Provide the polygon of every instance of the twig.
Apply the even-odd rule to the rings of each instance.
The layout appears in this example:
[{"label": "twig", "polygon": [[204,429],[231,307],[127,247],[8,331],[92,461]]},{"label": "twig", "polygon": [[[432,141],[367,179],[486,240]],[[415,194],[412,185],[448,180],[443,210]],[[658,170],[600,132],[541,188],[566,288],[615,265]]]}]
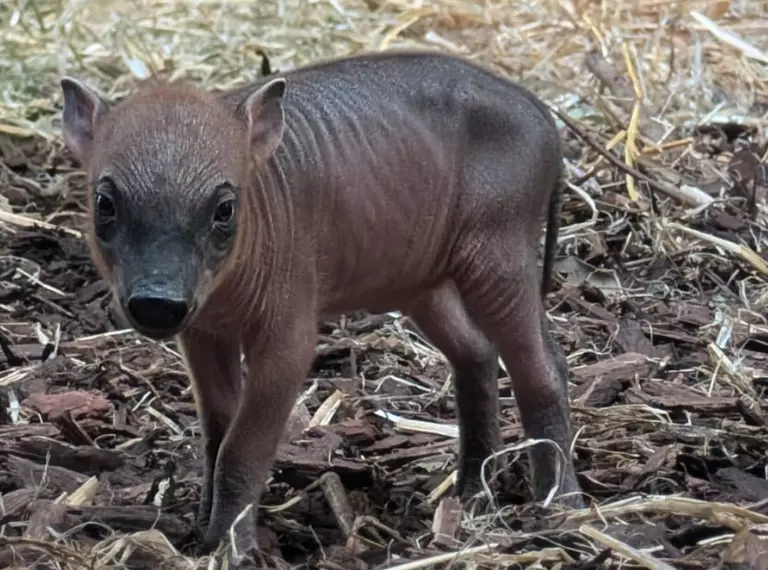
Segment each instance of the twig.
[{"label": "twig", "polygon": [[495,543],[442,554],[406,563],[388,568],[388,570],[416,570],[429,567],[446,562],[456,562],[460,560],[468,558],[477,554],[481,554],[489,552],[497,548],[498,544]]},{"label": "twig", "polygon": [[81,239],[84,235],[80,232],[67,227],[55,225],[44,221],[32,219],[24,216],[0,210],[0,222],[6,222],[18,226],[28,228],[41,228],[53,231],[62,232]]},{"label": "twig", "polygon": [[758,49],[731,32],[724,29],[702,14],[697,11],[691,11],[690,15],[696,20],[719,40],[742,52],[745,56],[767,64],[768,64],[768,55],[764,52]]},{"label": "twig", "polygon": [[605,545],[650,570],[676,570],[675,568],[616,539],[607,535],[588,525],[582,525],[579,530],[585,535]]},{"label": "twig", "polygon": [[589,134],[583,131],[568,117],[553,105],[548,105],[552,112],[565,123],[568,128],[578,137],[589,145],[612,164],[626,173],[632,175],[637,181],[644,181],[652,188],[683,203],[694,206],[701,206],[711,202],[712,198],[706,194],[689,189],[675,188],[658,182],[643,174],[636,169],[628,165],[608,151],[599,143],[594,140]]},{"label": "twig", "polygon": [[345,489],[338,474],[334,472],[328,472],[320,477],[320,486],[331,509],[338,525],[345,539],[349,538],[353,531],[353,527],[355,518],[354,512],[349,502],[347,494]]},{"label": "twig", "polygon": [[750,248],[741,244],[737,244],[729,241],[685,226],[674,222],[669,222],[666,227],[677,229],[713,245],[720,247],[728,252],[739,256],[764,275],[768,275],[768,263]]},{"label": "twig", "polygon": [[[629,124],[627,128],[626,140],[624,145],[625,153],[625,160],[628,167],[632,167],[637,153],[636,141],[642,100],[642,93],[632,59],[626,42],[622,42],[622,52],[634,90],[635,99],[633,105]],[[627,174],[626,180],[629,197],[634,202],[638,200],[638,195],[634,185],[634,178],[629,174]]]}]

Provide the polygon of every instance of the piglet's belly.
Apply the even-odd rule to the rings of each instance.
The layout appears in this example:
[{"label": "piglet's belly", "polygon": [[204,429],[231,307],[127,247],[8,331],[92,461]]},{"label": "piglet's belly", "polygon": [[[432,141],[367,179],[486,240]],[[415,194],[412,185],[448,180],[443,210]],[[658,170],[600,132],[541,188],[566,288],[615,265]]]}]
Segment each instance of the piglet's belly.
[{"label": "piglet's belly", "polygon": [[421,287],[409,289],[383,288],[379,290],[368,290],[364,292],[357,291],[350,295],[343,295],[337,292],[332,296],[328,296],[322,299],[320,314],[323,318],[333,318],[343,313],[361,310],[377,314],[395,311],[408,312],[413,305],[418,302],[419,298],[439,285],[439,281]]},{"label": "piglet's belly", "polygon": [[374,252],[362,252],[355,262],[351,263],[347,260],[339,260],[338,267],[344,270],[333,274],[326,274],[318,291],[319,303],[322,313],[329,316],[344,312],[363,310],[373,313],[381,313],[393,311],[405,311],[422,296],[431,291],[450,278],[446,262],[441,256],[409,254],[407,250],[399,250],[389,249],[387,253],[379,256]]}]

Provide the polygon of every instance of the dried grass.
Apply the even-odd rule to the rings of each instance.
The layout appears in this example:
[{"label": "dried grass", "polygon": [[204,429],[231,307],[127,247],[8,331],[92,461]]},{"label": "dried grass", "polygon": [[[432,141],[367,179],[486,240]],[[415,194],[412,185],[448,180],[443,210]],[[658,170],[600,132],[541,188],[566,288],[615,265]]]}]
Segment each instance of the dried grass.
[{"label": "dried grass", "polygon": [[[700,332],[708,344],[710,358],[687,372],[703,395],[733,393],[751,404],[766,402],[751,380],[765,374],[759,367],[744,365],[743,348],[755,329],[767,325],[760,312],[766,304],[765,209],[764,194],[757,199],[751,246],[715,236],[693,226],[706,215],[733,202],[725,193],[711,198],[698,187],[703,181],[729,180],[724,163],[709,159],[693,146],[693,126],[735,122],[758,127],[757,139],[765,139],[765,94],[768,81],[768,3],[743,0],[714,2],[657,0],[605,2],[542,0],[533,2],[380,0],[174,1],[13,0],[0,7],[0,131],[10,142],[36,138],[53,149],[60,149],[58,79],[65,73],[83,77],[111,97],[128,93],[135,81],[153,74],[196,81],[206,87],[227,88],[259,77],[262,51],[268,53],[273,69],[284,70],[316,59],[381,48],[426,47],[465,54],[525,84],[570,117],[575,127],[588,132],[591,143],[567,161],[570,188],[566,205],[570,220],[559,240],[567,256],[584,249],[598,249],[612,233],[629,224],[624,247],[645,252],[638,262],[686,257],[689,263],[679,271],[695,280],[717,262],[742,273],[739,298],[708,291],[708,299],[717,309],[719,320]],[[613,568],[630,559],[646,569],[672,567],[598,529],[606,525],[676,516],[725,526],[734,531],[768,523],[768,516],[734,505],[671,497],[644,497],[561,514],[561,531],[516,532],[506,529],[500,514],[466,514],[462,526],[479,538],[461,551],[416,561],[392,561],[391,569],[407,570],[451,562],[450,567],[556,567],[574,559],[560,547],[537,547],[513,555],[482,542],[523,543],[525,538],[546,537],[555,546],[562,536],[572,535],[592,557],[608,546]],[[595,461],[636,472],[646,434],[668,433],[695,446],[735,449],[742,444],[760,445],[766,430],[728,419],[710,426],[680,424],[658,407],[629,404],[595,409],[574,404],[575,425],[582,428],[577,446],[587,448]],[[136,553],[164,568],[205,568],[210,561],[185,558],[156,530],[115,536],[87,548],[72,542],[0,538],[0,545],[38,553],[38,562],[59,568],[123,568]],[[426,386],[406,403],[386,396],[386,385],[370,392],[400,428],[455,437],[455,426],[409,418],[425,403],[451,392],[448,386]],[[49,174],[48,163],[24,174],[0,168],[0,188],[21,187],[41,200],[63,197],[80,176],[76,171]],[[407,335],[400,326],[389,326],[374,334],[357,338],[360,346],[406,347],[418,370],[443,360],[433,348]],[[41,220],[33,207],[19,214],[0,201],[0,222],[8,233],[35,221],[76,234],[79,213],[59,212],[55,219]],[[651,293],[590,274],[583,279],[605,295],[639,303]],[[697,294],[662,276],[657,284],[669,299],[687,299]],[[314,413],[313,424],[329,423],[344,394],[336,394]],[[569,355],[572,365],[585,364],[609,348],[596,345],[590,350]],[[28,372],[27,366],[0,373],[0,385],[16,382]],[[147,407],[157,423],[178,434],[182,429],[157,410]],[[700,548],[713,560],[725,545],[703,541]],[[88,501],[94,492],[91,483],[67,500]],[[70,341],[80,347],[105,340],[94,337]],[[566,324],[553,315],[553,325],[562,332]],[[427,502],[437,501],[446,483]]]}]

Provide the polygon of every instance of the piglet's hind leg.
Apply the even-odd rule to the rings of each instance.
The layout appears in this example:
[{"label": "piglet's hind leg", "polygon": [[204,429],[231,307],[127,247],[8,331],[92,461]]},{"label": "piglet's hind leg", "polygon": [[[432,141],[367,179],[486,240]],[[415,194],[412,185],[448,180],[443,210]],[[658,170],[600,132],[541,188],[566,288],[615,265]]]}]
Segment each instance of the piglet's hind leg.
[{"label": "piglet's hind leg", "polygon": [[[546,438],[557,444],[565,455],[565,462],[561,464],[564,477],[558,494],[579,493],[580,487],[576,479],[570,454],[570,408],[562,361],[558,362],[550,345],[552,340],[544,330],[543,306],[538,287],[535,258],[521,260],[520,248],[512,252],[509,245],[522,242],[510,238],[504,245],[494,249],[489,243],[482,256],[476,256],[467,265],[458,283],[468,311],[498,347],[510,375],[525,434],[530,438]],[[533,473],[533,495],[536,500],[544,500],[555,482],[557,452],[549,443],[539,443],[529,452]],[[577,507],[583,504],[580,495],[574,494],[564,498],[565,502]]]},{"label": "piglet's hind leg", "polygon": [[481,490],[481,468],[484,460],[500,448],[501,440],[499,425],[499,405],[497,384],[498,372],[498,351],[469,317],[453,281],[447,283],[419,299],[409,313],[422,333],[441,351],[451,365],[457,406],[459,427],[459,450],[457,492],[464,501]]}]

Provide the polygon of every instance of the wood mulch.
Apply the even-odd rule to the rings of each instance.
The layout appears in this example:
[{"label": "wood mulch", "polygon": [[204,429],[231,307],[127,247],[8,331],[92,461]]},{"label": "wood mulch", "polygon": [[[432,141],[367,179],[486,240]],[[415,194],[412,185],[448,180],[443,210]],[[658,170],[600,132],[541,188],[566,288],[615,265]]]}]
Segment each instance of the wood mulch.
[{"label": "wood mulch", "polygon": [[[530,503],[526,454],[511,452],[511,487],[500,500],[503,508],[478,505],[476,512],[459,514],[446,482],[456,463],[455,406],[445,361],[398,315],[353,314],[322,326],[317,356],[279,452],[260,511],[264,567],[386,568],[446,567],[413,562],[492,542],[498,547],[473,558],[482,567],[538,567],[580,570],[617,566],[616,546],[583,527],[591,528],[674,568],[767,567],[759,537],[768,518],[767,443],[768,330],[760,314],[764,303],[752,286],[757,272],[745,260],[664,227],[668,216],[683,220],[683,210],[641,182],[638,188],[653,204],[646,210],[626,199],[624,174],[564,129],[571,169],[570,182],[591,189],[597,214],[574,192],[566,191],[556,287],[548,302],[552,329],[570,359],[574,426],[580,433],[574,449],[579,480],[598,508],[582,513],[547,511]],[[8,224],[0,228],[0,567],[146,567],[189,568],[198,539],[194,522],[202,466],[197,419],[188,382],[174,343],[156,344],[122,329],[111,306],[108,288],[97,276],[81,238],[60,232]],[[765,193],[764,146],[748,129],[713,124],[694,133],[691,145],[654,158],[679,176],[693,177],[713,197],[723,191],[732,199],[685,222],[691,229],[752,247],[761,229],[753,220],[752,197]],[[42,216],[84,210],[82,179],[72,176],[68,193],[47,199],[18,181],[73,168],[67,157],[51,154],[46,142],[0,138],[0,162],[19,177],[6,177],[0,192],[15,212]],[[520,443],[522,433],[509,381],[502,371],[499,384],[505,442]],[[396,424],[397,417],[428,422],[419,429]],[[576,224],[592,223],[574,239]]]}]

